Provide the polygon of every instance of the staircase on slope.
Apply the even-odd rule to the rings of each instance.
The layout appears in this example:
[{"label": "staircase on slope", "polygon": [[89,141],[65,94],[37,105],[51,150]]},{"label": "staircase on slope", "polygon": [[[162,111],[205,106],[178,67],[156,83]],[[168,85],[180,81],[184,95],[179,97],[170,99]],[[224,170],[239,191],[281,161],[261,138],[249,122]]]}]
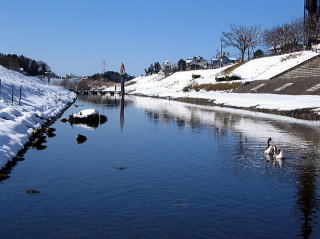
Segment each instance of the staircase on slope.
[{"label": "staircase on slope", "polygon": [[320,57],[319,55],[312,58],[307,61],[300,64],[276,76],[271,79],[293,79],[297,78],[301,79],[303,78],[307,80],[309,78],[320,78]]}]

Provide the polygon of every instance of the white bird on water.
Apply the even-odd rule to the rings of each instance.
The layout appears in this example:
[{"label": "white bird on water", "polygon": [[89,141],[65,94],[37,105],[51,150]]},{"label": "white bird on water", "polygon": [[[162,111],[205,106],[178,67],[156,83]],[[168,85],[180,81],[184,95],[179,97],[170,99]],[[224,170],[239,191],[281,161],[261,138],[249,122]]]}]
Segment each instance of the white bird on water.
[{"label": "white bird on water", "polygon": [[274,153],[274,148],[271,144],[270,146],[270,143],[272,139],[271,136],[267,141],[267,146],[265,152],[264,150],[264,154],[269,155],[273,155]]},{"label": "white bird on water", "polygon": [[271,145],[270,143],[272,140],[271,136],[267,141],[267,146],[265,152],[264,150],[264,154],[269,155],[267,156],[272,156],[276,159],[278,160],[283,159],[285,158],[285,154],[283,149],[279,150],[278,149],[275,145]]},{"label": "white bird on water", "polygon": [[272,155],[276,158],[274,159],[285,159],[285,154],[283,149],[280,150],[279,151],[275,145],[273,146],[274,150],[274,155]]}]

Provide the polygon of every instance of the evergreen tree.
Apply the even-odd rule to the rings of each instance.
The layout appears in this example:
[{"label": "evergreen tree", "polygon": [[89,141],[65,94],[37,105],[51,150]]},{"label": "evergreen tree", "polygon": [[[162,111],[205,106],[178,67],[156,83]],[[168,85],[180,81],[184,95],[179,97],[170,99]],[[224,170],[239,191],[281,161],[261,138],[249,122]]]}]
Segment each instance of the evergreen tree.
[{"label": "evergreen tree", "polygon": [[38,65],[36,61],[34,60],[32,60],[30,64],[30,68],[29,69],[28,74],[32,76],[37,76],[38,72]]},{"label": "evergreen tree", "polygon": [[186,61],[185,61],[182,59],[181,58],[178,62],[178,69],[181,71],[185,71],[186,69]]},{"label": "evergreen tree", "polygon": [[265,56],[264,52],[262,51],[264,50],[259,49],[255,51],[254,54],[253,58],[260,58]]},{"label": "evergreen tree", "polygon": [[161,69],[161,66],[159,62],[155,62],[154,65],[154,71],[157,75]]}]

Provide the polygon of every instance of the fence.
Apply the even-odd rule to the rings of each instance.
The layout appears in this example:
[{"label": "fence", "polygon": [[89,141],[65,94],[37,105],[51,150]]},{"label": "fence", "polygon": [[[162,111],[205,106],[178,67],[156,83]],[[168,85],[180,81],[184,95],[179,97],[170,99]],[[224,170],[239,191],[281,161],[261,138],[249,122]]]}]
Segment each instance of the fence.
[{"label": "fence", "polygon": [[[15,96],[14,98],[15,89],[14,91],[15,88],[14,85],[12,85],[11,90],[11,102],[13,105],[14,101]],[[19,93],[18,104],[21,105],[22,97],[22,84],[19,89]],[[2,81],[0,78],[0,101],[2,98]]]}]

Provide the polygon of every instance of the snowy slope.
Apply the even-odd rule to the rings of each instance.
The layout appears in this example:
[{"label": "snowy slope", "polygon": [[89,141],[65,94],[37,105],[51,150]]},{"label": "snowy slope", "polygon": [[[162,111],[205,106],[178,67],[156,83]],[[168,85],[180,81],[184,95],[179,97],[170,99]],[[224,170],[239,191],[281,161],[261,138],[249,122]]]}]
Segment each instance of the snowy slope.
[{"label": "snowy slope", "polygon": [[[166,78],[162,78],[161,76],[157,75],[139,77],[132,80],[136,84],[132,84],[126,87],[126,90],[135,94],[141,94],[153,96],[172,96],[173,93],[178,92],[182,92],[183,88],[191,84],[198,83],[196,84],[217,83],[215,79],[224,75],[224,71],[227,67],[218,69],[202,70],[179,72],[177,72]],[[234,70],[230,75],[236,75],[242,78],[242,81],[264,80],[269,79],[319,54],[311,51],[304,51],[302,52],[292,53],[278,56],[266,57],[249,61]],[[192,75],[200,75],[201,77],[197,79],[192,79]]]},{"label": "snowy slope", "polygon": [[[47,84],[35,77],[28,77],[0,66],[1,92],[0,97],[0,168],[4,166],[12,157],[15,157],[19,150],[23,148],[24,144],[29,141],[28,135],[32,132],[34,128],[40,127],[44,123],[44,119],[48,119],[57,115],[64,110],[67,105],[75,99],[76,95],[60,87]],[[22,98],[21,105],[18,104],[19,96],[19,89],[22,85]],[[12,86],[14,86],[14,103],[11,103],[11,98]]]},{"label": "snowy slope", "polygon": [[[213,91],[209,92],[202,90],[198,92],[194,91],[188,92],[183,92],[183,88],[191,84],[217,83],[214,78],[221,77],[224,73],[225,68],[218,69],[179,72],[175,73],[166,78],[156,75],[139,77],[132,80],[134,84],[130,81],[130,85],[126,86],[126,90],[129,94],[133,94],[150,96],[178,98],[182,97],[197,98],[212,100],[214,103],[232,107],[255,107],[260,109],[291,110],[305,108],[315,108],[320,109],[320,96],[300,95],[295,96],[287,95],[263,94],[241,94]],[[297,65],[318,55],[319,54],[311,51],[304,51],[295,53],[256,59],[248,62],[235,69],[231,74],[240,76],[243,82],[246,81],[269,79]],[[192,75],[200,75],[201,77],[197,79],[192,79]],[[320,110],[314,110],[316,111],[320,113]],[[110,88],[109,90],[114,90]]]},{"label": "snowy slope", "polygon": [[[193,83],[202,84],[211,83],[215,81],[215,77],[227,67],[219,69],[200,70],[180,72],[176,72],[168,77],[164,78],[157,74],[149,76],[139,77],[132,80],[137,83],[127,86],[126,91],[132,92],[138,94],[154,95],[155,96],[161,95],[164,92],[173,92],[171,93],[182,91],[184,87],[185,87]],[[192,79],[192,75],[200,75],[201,77],[197,79]]]},{"label": "snowy slope", "polygon": [[305,51],[277,56],[266,57],[252,60],[241,66],[232,73],[239,76],[243,79],[248,80],[264,80],[269,79],[281,73],[314,57],[318,55],[318,53],[310,51]]}]

